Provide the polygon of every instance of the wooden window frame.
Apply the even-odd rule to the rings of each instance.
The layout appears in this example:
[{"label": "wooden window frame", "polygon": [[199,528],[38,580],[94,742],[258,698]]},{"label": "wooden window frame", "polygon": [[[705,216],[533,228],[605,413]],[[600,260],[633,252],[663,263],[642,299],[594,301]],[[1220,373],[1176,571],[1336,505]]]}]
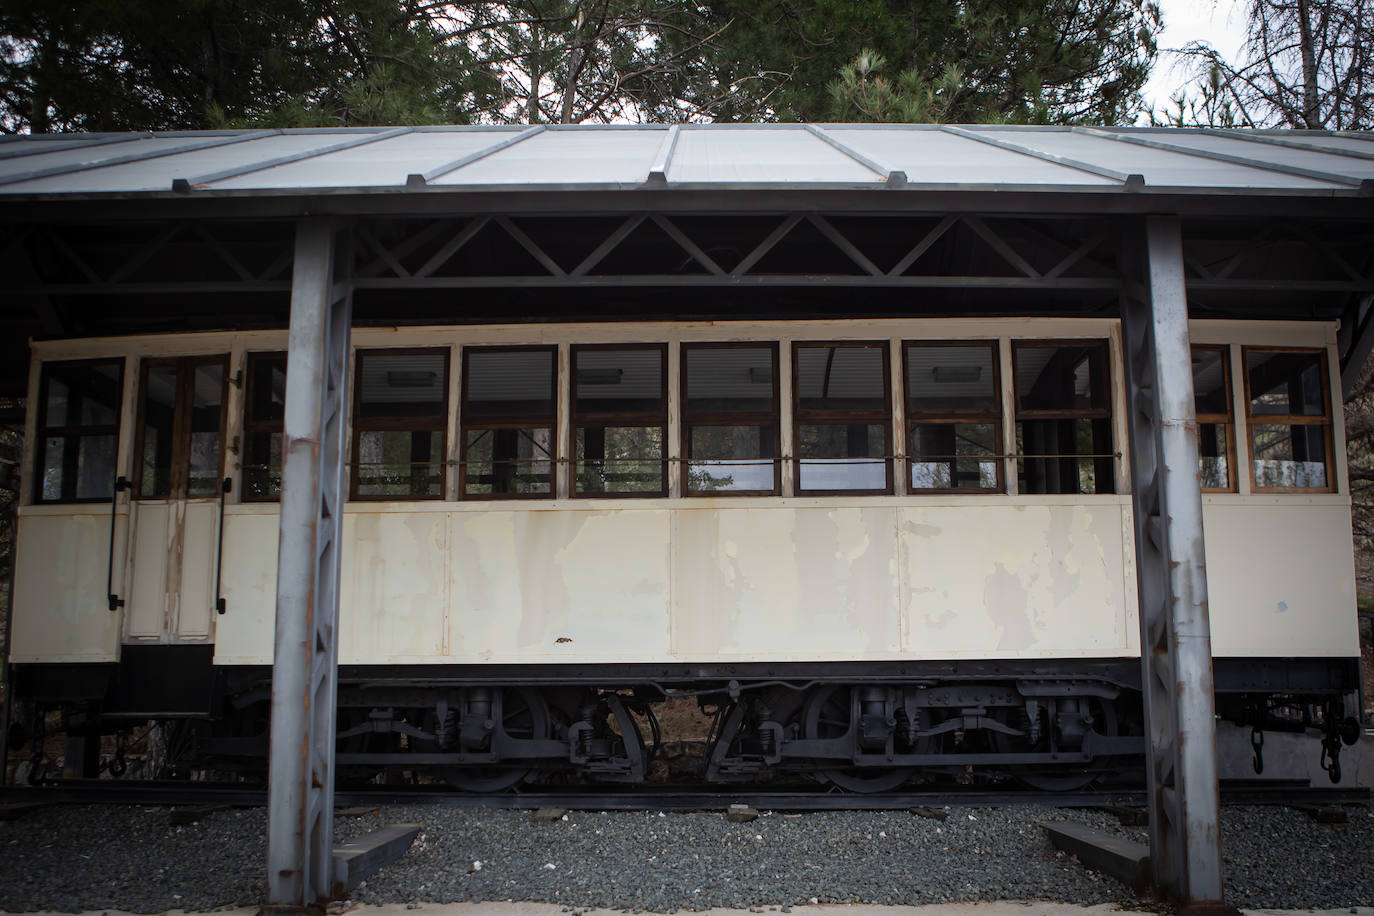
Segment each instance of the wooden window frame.
[{"label": "wooden window frame", "polygon": [[[448,490],[448,450],[447,427],[451,347],[359,348],[354,351],[352,426],[350,435],[349,500],[360,502],[394,502],[443,501]],[[360,480],[360,441],[363,432],[432,432],[436,430],[441,434],[438,455],[429,463],[438,464],[440,476],[438,493],[423,495],[363,495],[358,492]],[[443,395],[435,414],[415,417],[365,418],[361,415],[362,402],[362,376],[365,359],[370,356],[398,356],[443,354],[443,377],[439,386]]]},{"label": "wooden window frame", "polygon": [[[462,352],[459,417],[458,499],[467,501],[552,499],[556,497],[560,465],[558,451],[560,413],[559,406],[558,350],[556,345],[495,345],[491,346],[463,346]],[[471,377],[469,355],[476,353],[546,352],[551,358],[551,383],[550,400],[552,412],[549,416],[547,425],[551,432],[549,493],[515,493],[467,494],[466,489],[467,444],[469,431],[510,429],[543,428],[543,420],[530,417],[488,418],[472,421],[468,420],[469,381]]]},{"label": "wooden window frame", "polygon": [[[849,425],[882,423],[884,430],[883,460],[885,471],[885,487],[881,489],[806,489],[801,486],[803,457],[797,454],[792,457],[794,464],[795,491],[797,496],[860,496],[891,495],[894,491],[893,443],[894,429],[890,341],[886,340],[793,340],[792,348],[793,451],[800,452],[802,425]],[[879,348],[882,355],[882,377],[885,409],[866,411],[812,410],[803,409],[801,405],[799,355],[802,348]]]},{"label": "wooden window frame", "polygon": [[[1014,338],[1010,340],[1012,368],[1012,431],[1016,431],[1016,424],[1023,420],[1105,420],[1111,437],[1110,449],[1113,472],[1107,477],[1110,489],[1104,492],[1099,486],[1097,493],[1055,494],[1068,496],[1103,495],[1115,494],[1118,490],[1116,475],[1118,468],[1117,432],[1113,418],[1114,391],[1113,386],[1113,352],[1109,339],[1100,337],[1078,338]],[[1063,410],[1022,409],[1018,367],[1018,352],[1025,348],[1084,348],[1089,346],[1098,347],[1103,355],[1103,377],[1094,381],[1100,382],[1105,407]],[[1085,456],[1046,456],[1024,453],[1019,446],[1013,460],[1018,462],[1031,459],[1052,460],[1066,458],[1078,460]],[[1023,492],[1018,485],[1018,492]]]},{"label": "wooden window frame", "polygon": [[[713,497],[775,496],[781,494],[781,431],[780,354],[779,341],[683,342],[680,349],[680,441],[683,454],[680,463],[681,492],[688,498]],[[689,466],[692,459],[690,430],[694,426],[712,427],[731,426],[768,426],[773,433],[773,487],[769,490],[692,490],[689,485]],[[772,395],[770,411],[709,411],[693,414],[689,412],[688,365],[687,352],[694,350],[721,350],[725,349],[767,349],[771,354]]]},{"label": "wooden window frame", "polygon": [[[1002,454],[1004,425],[1002,391],[1000,341],[996,339],[902,340],[901,363],[902,397],[904,406],[907,445],[904,463],[907,493],[912,496],[955,494],[993,495],[1006,493],[1006,460]],[[992,456],[997,468],[996,486],[992,488],[971,487],[927,488],[913,487],[910,481],[916,461],[912,446],[912,430],[916,424],[939,425],[954,425],[960,423],[991,423],[994,427],[994,438],[996,453]],[[916,410],[911,407],[910,400],[908,369],[908,353],[915,349],[930,349],[944,347],[990,347],[992,359],[994,407],[980,408],[937,410]]]},{"label": "wooden window frame", "polygon": [[[243,405],[243,427],[240,453],[246,457],[249,453],[251,439],[253,435],[279,433],[284,437],[284,420],[262,420],[253,418],[252,413],[254,401],[256,375],[253,370],[259,360],[281,359],[285,366],[287,351],[254,351],[246,354]],[[250,494],[247,485],[247,472],[251,466],[245,462],[240,465],[244,482],[240,487],[240,502],[274,503],[279,502],[281,496],[258,496]],[[283,466],[285,456],[283,451]]]},{"label": "wooden window frame", "polygon": [[[1226,431],[1225,442],[1228,467],[1228,487],[1201,487],[1204,493],[1237,493],[1238,481],[1236,435],[1234,400],[1230,361],[1230,346],[1223,344],[1196,344],[1190,346],[1190,353],[1201,351],[1218,352],[1221,356],[1225,390],[1225,402],[1228,410],[1225,414],[1209,413],[1196,413],[1195,419],[1201,434],[1201,426],[1205,424],[1220,424],[1225,426]],[[1199,463],[1202,455],[1199,448]]]},{"label": "wooden window frame", "polygon": [[[569,496],[576,499],[635,498],[664,498],[668,496],[669,436],[668,343],[649,343],[571,344],[569,348],[569,401],[570,429],[568,465],[569,469]],[[661,488],[657,491],[628,491],[582,492],[577,487],[577,435],[580,429],[609,426],[628,427],[659,427],[662,432],[663,454],[661,461]],[[577,378],[579,353],[586,352],[629,351],[654,350],[660,352],[661,414],[617,413],[600,412],[582,413],[577,410],[578,392]]]},{"label": "wooden window frame", "polygon": [[[1337,493],[1336,480],[1337,471],[1333,435],[1333,410],[1328,355],[1324,347],[1242,346],[1241,357],[1247,427],[1247,464],[1252,493]],[[1316,354],[1319,358],[1319,371],[1324,413],[1320,416],[1284,414],[1253,414],[1250,375],[1247,357],[1250,352]],[[1255,473],[1254,431],[1256,426],[1323,426],[1323,460],[1328,484],[1323,487],[1267,487],[1258,485]]]},{"label": "wooden window frame", "polygon": [[[194,369],[200,366],[218,364],[222,367],[217,481],[223,481],[227,448],[226,437],[228,414],[228,386],[230,382],[230,356],[225,354],[145,358],[140,361],[132,494],[132,499],[179,501],[195,499],[217,499],[221,493],[218,485],[214,493],[191,496],[187,494],[191,437],[190,415],[194,394]],[[145,417],[148,373],[151,369],[171,366],[176,368],[176,396],[173,407],[172,446],[170,461],[168,494],[163,495],[141,496],[144,468]]]},{"label": "wooden window frame", "polygon": [[[33,502],[45,505],[108,503],[112,497],[114,481],[118,475],[119,455],[119,442],[124,400],[123,394],[125,361],[122,356],[90,359],[60,360],[44,362],[40,371],[40,379],[37,414]],[[119,394],[115,407],[115,423],[90,426],[70,423],[59,426],[47,426],[46,421],[51,368],[58,368],[85,365],[93,367],[101,364],[118,366],[118,376],[116,383]],[[79,442],[83,437],[111,436],[115,438],[115,462],[111,479],[111,496],[46,499],[43,495],[43,471],[46,465],[47,439],[52,438],[64,439],[64,450],[68,443],[76,442],[79,455]]]}]

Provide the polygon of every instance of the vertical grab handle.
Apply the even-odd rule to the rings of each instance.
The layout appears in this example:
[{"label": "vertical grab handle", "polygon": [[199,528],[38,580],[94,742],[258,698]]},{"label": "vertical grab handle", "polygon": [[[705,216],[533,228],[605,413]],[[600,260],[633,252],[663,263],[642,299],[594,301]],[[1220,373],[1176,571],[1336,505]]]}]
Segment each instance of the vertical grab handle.
[{"label": "vertical grab handle", "polygon": [[219,615],[225,615],[227,608],[227,601],[222,595],[221,585],[223,552],[224,524],[226,496],[232,489],[232,478],[227,477],[222,480],[219,502],[219,515],[215,583],[215,609]]},{"label": "vertical grab handle", "polygon": [[116,530],[118,493],[131,487],[131,482],[123,476],[117,476],[113,483],[111,502],[110,529],[107,575],[107,594],[108,610],[114,612],[125,605],[125,601],[117,596],[113,591],[113,571],[115,538]]}]

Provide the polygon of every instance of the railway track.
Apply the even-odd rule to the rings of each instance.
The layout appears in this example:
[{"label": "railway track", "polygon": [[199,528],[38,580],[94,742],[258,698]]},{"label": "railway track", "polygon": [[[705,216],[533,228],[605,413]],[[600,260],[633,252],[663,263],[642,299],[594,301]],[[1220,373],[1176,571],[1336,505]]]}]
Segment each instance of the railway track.
[{"label": "railway track", "polygon": [[[731,804],[746,804],[759,809],[790,811],[891,810],[953,806],[1001,806],[1033,804],[1057,807],[1145,806],[1145,790],[1127,786],[1063,792],[959,786],[858,795],[817,789],[706,786],[702,785],[656,786],[629,788],[584,785],[479,796],[433,786],[374,786],[338,789],[335,794],[336,807],[426,804],[479,808],[527,809],[557,807],[572,810],[719,810]],[[53,804],[112,804],[156,806],[223,805],[250,807],[267,805],[267,793],[264,787],[224,783],[92,780],[55,780],[36,787],[0,786],[0,806],[11,808]],[[1302,780],[1239,780],[1220,783],[1223,805],[1334,805],[1371,803],[1371,789],[1313,786]]]}]

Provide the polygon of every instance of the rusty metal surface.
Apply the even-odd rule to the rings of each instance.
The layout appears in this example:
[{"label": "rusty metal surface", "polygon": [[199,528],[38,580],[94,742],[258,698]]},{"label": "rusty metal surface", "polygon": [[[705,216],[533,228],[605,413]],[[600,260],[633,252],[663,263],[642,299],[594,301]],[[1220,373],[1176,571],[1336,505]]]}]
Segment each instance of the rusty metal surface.
[{"label": "rusty metal surface", "polygon": [[1180,227],[1177,218],[1149,218],[1137,238],[1140,245],[1139,268],[1148,282],[1142,294],[1123,301],[1123,328],[1131,409],[1130,432],[1139,581],[1143,695],[1146,719],[1151,855],[1156,885],[1185,904],[1220,902],[1223,896],[1216,751],[1203,520]]},{"label": "rusty metal surface", "polygon": [[342,519],[343,455],[351,294],[345,285],[340,298],[335,283],[335,228],[329,220],[303,220],[298,227],[293,284],[283,445],[284,464],[276,588],[276,617],[269,772],[268,905],[305,907],[326,896],[332,884],[332,818],[340,524]]}]

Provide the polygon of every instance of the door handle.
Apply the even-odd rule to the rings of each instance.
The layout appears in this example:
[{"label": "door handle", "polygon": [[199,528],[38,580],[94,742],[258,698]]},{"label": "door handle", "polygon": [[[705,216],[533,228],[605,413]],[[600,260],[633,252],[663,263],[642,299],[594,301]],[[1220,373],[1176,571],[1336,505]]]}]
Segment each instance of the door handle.
[{"label": "door handle", "polygon": [[117,513],[117,501],[118,493],[131,487],[131,482],[123,476],[117,476],[113,483],[111,502],[110,529],[107,575],[107,594],[108,610],[114,612],[125,605],[125,601],[113,592],[113,573],[114,553]]},{"label": "door handle", "polygon": [[227,608],[227,600],[223,597],[221,588],[224,532],[224,524],[226,497],[232,488],[232,478],[226,477],[222,482],[220,489],[216,567],[215,582],[215,609],[219,615],[225,615]]}]

